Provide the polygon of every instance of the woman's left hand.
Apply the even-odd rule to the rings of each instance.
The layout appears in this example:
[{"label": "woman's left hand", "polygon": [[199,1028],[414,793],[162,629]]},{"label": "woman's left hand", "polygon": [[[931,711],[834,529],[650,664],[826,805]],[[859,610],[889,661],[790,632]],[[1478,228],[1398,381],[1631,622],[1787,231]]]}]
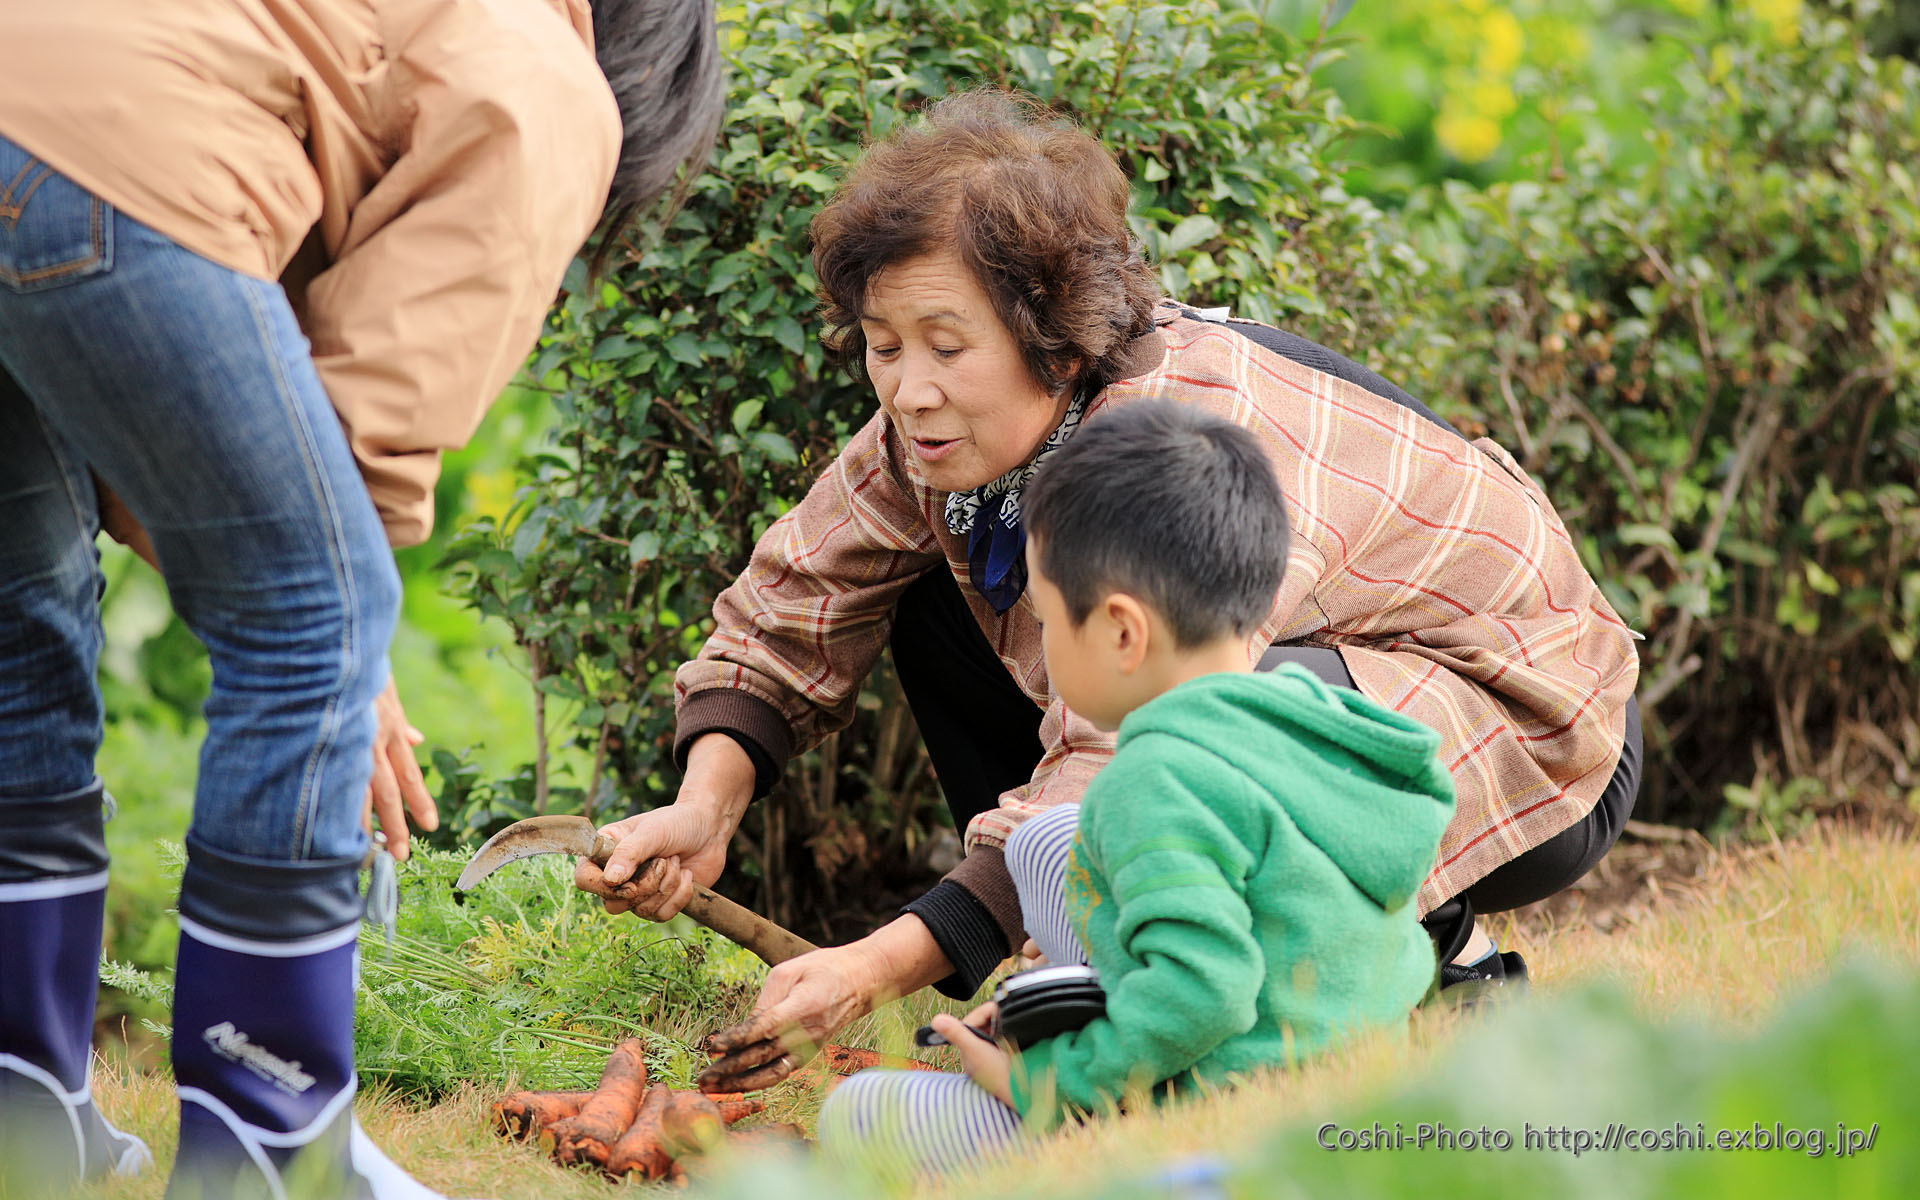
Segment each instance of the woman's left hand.
[{"label": "woman's left hand", "polygon": [[749,1018],[708,1038],[708,1049],[717,1057],[698,1078],[698,1087],[707,1092],[745,1092],[767,1087],[779,1082],[825,1045],[839,1028],[872,1010],[873,973],[863,946],[856,944],[819,949],[771,968],[759,999]]},{"label": "woman's left hand", "polygon": [[424,741],[424,735],[409,724],[397,693],[397,686],[391,677],[374,703],[377,725],[373,751],[373,769],[363,805],[363,827],[371,833],[376,819],[386,838],[386,847],[398,862],[407,859],[410,853],[407,818],[409,814],[422,831],[432,831],[438,827],[437,805],[427,790],[421,770],[413,754],[413,747]]},{"label": "woman's left hand", "polygon": [[990,1001],[969,1013],[964,1020],[945,1013],[934,1015],[931,1026],[957,1050],[966,1073],[979,1086],[1004,1104],[1013,1107],[1010,1084],[1011,1057],[1002,1043],[985,1040],[975,1031],[988,1028],[997,1013],[997,1005]]}]

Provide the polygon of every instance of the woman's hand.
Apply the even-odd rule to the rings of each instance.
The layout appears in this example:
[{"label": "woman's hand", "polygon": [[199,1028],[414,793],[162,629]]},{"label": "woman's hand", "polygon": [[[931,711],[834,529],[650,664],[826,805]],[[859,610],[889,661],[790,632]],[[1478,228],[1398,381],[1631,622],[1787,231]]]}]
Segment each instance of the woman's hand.
[{"label": "woman's hand", "polygon": [[679,913],[691,898],[695,885],[711,886],[724,867],[728,845],[752,797],[755,768],[744,750],[728,734],[703,735],[691,748],[685,777],[674,804],[608,824],[603,830],[620,841],[604,867],[582,858],[576,866],[575,886],[602,897],[607,913],[628,912],[662,922]]},{"label": "woman's hand", "polygon": [[1013,1107],[1010,1084],[1011,1057],[1003,1044],[983,1038],[972,1030],[987,1030],[998,1013],[997,1004],[989,1001],[969,1013],[964,1020],[945,1013],[934,1015],[931,1026],[957,1050],[965,1071],[975,1083],[1008,1107]]},{"label": "woman's hand", "polygon": [[847,945],[821,949],[773,967],[749,1018],[708,1038],[708,1048],[716,1060],[699,1076],[698,1087],[707,1092],[747,1091],[767,1087],[782,1080],[825,1045],[845,1024],[887,1003],[947,976],[953,969],[919,916],[908,913],[867,937]]},{"label": "woman's hand", "polygon": [[823,1047],[839,1029],[873,1009],[874,994],[881,984],[868,948],[859,941],[846,946],[824,948],[772,967],[755,1008],[745,1021],[711,1035],[706,1046],[716,1059],[699,1075],[698,1085],[703,1091],[720,1093],[757,1090],[778,1083]]},{"label": "woman's hand", "polygon": [[374,702],[377,726],[373,750],[373,769],[363,805],[363,827],[371,833],[376,822],[386,838],[386,848],[398,862],[406,860],[410,853],[409,814],[423,832],[438,829],[437,807],[427,788],[412,749],[424,740],[424,735],[409,724],[397,693],[396,683],[391,677]]}]

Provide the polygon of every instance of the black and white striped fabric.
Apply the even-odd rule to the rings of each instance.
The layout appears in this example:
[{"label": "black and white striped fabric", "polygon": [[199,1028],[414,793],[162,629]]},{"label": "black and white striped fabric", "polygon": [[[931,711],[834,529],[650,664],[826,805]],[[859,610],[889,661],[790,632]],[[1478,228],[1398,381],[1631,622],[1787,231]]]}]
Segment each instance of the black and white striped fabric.
[{"label": "black and white striped fabric", "polygon": [[[1024,1138],[1020,1116],[961,1074],[876,1070],[859,1072],[837,1087],[820,1112],[816,1130],[823,1151],[892,1177],[938,1175],[973,1167],[1007,1152]],[[1050,963],[1087,963],[1086,951],[1071,928],[1063,895],[1066,866],[1077,826],[1079,806],[1063,804],[1022,822],[1005,845],[1005,860],[1019,894],[1025,927]]]}]

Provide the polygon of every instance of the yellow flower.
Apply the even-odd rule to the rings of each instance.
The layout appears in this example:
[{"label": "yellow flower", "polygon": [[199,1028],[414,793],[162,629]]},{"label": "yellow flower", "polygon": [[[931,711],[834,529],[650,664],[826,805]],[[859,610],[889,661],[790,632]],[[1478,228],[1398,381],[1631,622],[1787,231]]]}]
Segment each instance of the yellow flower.
[{"label": "yellow flower", "polygon": [[1526,37],[1520,22],[1506,8],[1490,10],[1485,16],[1480,27],[1481,41],[1478,66],[1488,75],[1504,75],[1509,73],[1519,64],[1525,47]]},{"label": "yellow flower", "polygon": [[1480,81],[1470,86],[1463,97],[1466,107],[1479,115],[1498,121],[1512,114],[1517,107],[1517,100],[1512,88],[1504,83],[1492,81]]},{"label": "yellow flower", "polygon": [[1491,118],[1468,112],[1462,112],[1449,101],[1435,121],[1435,135],[1444,149],[1460,161],[1471,163],[1483,161],[1491,156],[1498,147],[1501,140],[1500,126]]},{"label": "yellow flower", "polygon": [[1748,13],[1766,27],[1771,38],[1777,43],[1784,45],[1797,41],[1799,18],[1802,6],[1801,0],[1745,0]]}]

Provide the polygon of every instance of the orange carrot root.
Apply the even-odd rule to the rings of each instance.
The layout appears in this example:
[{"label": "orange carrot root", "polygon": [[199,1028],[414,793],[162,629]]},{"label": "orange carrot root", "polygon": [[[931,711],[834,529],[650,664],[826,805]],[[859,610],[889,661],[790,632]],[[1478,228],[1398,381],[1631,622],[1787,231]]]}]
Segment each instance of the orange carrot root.
[{"label": "orange carrot root", "polygon": [[727,1139],[729,1145],[745,1147],[806,1144],[808,1140],[800,1126],[792,1123],[777,1123],[746,1130],[729,1132]]},{"label": "orange carrot root", "polygon": [[905,1070],[938,1070],[938,1068],[907,1057],[884,1054],[875,1050],[832,1044],[823,1048],[822,1057],[826,1069],[836,1075],[847,1076],[862,1070],[878,1067]]},{"label": "orange carrot root", "polygon": [[600,1085],[575,1116],[555,1122],[541,1136],[542,1145],[550,1145],[557,1161],[565,1165],[588,1163],[605,1167],[612,1149],[633,1124],[648,1093],[646,1067],[642,1053],[643,1045],[638,1039],[628,1039],[615,1048],[602,1075]]},{"label": "orange carrot root", "polygon": [[576,1091],[520,1091],[508,1095],[495,1102],[492,1108],[493,1125],[498,1134],[516,1140],[528,1140],[558,1121],[575,1116],[593,1093]]},{"label": "orange carrot root", "polygon": [[645,1180],[659,1180],[674,1173],[676,1165],[666,1143],[665,1121],[674,1094],[663,1084],[657,1084],[648,1090],[632,1124],[615,1143],[601,1162],[607,1174],[616,1178],[635,1175]]}]

